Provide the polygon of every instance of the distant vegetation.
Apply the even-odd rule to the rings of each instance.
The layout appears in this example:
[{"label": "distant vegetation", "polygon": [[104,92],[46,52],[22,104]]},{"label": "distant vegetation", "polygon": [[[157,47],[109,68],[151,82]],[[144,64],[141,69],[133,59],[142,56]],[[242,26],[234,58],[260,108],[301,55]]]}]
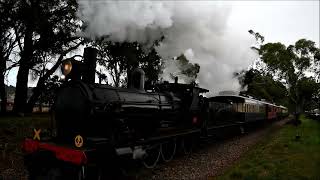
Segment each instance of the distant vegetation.
[{"label": "distant vegetation", "polygon": [[260,34],[251,30],[248,32],[256,38],[257,44],[251,48],[259,54],[259,58],[251,69],[236,74],[240,83],[245,90],[246,94],[265,99],[269,101],[289,107],[292,112],[300,113],[305,110],[309,110],[319,108],[320,104],[320,50],[313,41],[302,39],[298,40],[294,45],[287,46],[279,42],[275,43],[264,43],[264,37]]},{"label": "distant vegetation", "polygon": [[[311,120],[301,116],[300,120],[303,121],[301,125],[297,127],[291,124],[287,125],[278,132],[272,133],[268,136],[260,143],[256,145],[243,156],[238,163],[237,163],[218,179],[294,179],[320,179],[320,173],[319,169],[320,165],[320,138],[319,134],[320,130],[320,123],[314,120]],[[297,134],[299,138],[296,138]]]}]

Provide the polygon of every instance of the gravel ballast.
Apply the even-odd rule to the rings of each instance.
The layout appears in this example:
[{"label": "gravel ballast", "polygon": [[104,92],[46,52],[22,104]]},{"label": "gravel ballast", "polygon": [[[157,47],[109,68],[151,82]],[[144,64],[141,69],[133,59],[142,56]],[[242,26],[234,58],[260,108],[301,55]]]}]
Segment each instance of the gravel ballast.
[{"label": "gravel ballast", "polygon": [[136,174],[134,179],[177,179],[213,179],[217,176],[223,174],[225,170],[233,165],[246,152],[254,145],[262,140],[268,133],[272,133],[279,128],[285,124],[289,120],[285,119],[285,120],[275,122],[271,125],[256,129],[251,131],[246,134],[222,140],[214,141],[201,146],[203,147],[189,156],[184,156],[178,157],[168,163],[162,163],[158,165],[155,169],[149,170],[145,170],[141,173]]}]

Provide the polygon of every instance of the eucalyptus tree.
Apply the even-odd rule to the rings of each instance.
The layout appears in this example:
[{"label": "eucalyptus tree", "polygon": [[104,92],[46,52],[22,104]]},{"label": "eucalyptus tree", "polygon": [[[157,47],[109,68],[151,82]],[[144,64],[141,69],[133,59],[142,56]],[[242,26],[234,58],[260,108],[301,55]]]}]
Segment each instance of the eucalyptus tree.
[{"label": "eucalyptus tree", "polygon": [[270,74],[265,74],[260,71],[256,69],[251,68],[250,70],[241,72],[240,74],[236,74],[242,87],[242,89],[245,89],[244,93],[258,98],[268,100],[266,101],[277,103],[277,104],[288,105],[287,96],[288,98],[288,92],[285,86],[279,81],[274,79],[272,75]]},{"label": "eucalyptus tree", "polygon": [[93,46],[98,49],[98,63],[106,68],[111,76],[113,83],[114,87],[126,86],[129,81],[127,78],[130,78],[130,74],[134,68],[138,67],[142,68],[145,72],[146,77],[148,81],[158,81],[158,76],[161,70],[161,58],[153,47],[157,46],[155,44],[147,49],[137,42],[114,42],[106,40],[102,38],[93,42]]},{"label": "eucalyptus tree", "polygon": [[[34,71],[37,65],[43,63],[43,59],[42,56],[44,53],[52,57],[56,57],[58,63],[61,56],[63,57],[73,47],[78,45],[79,41],[79,37],[75,36],[81,25],[76,16],[78,5],[76,0],[18,0],[16,4],[16,8],[12,10],[14,12],[15,22],[13,25],[14,32],[16,37],[19,37],[18,43],[20,51],[19,68],[17,78],[15,97],[14,104],[14,111],[19,113],[26,111],[28,80],[30,71]],[[48,74],[38,81],[37,88],[35,88],[33,98],[30,99],[29,107],[31,107],[39,96],[40,93],[43,88],[44,83],[54,71],[47,70]]]},{"label": "eucalyptus tree", "polygon": [[[254,48],[259,54],[261,61],[266,64],[266,68],[264,70],[269,74],[275,79],[282,82],[288,89],[288,96],[290,101],[294,106],[295,112],[302,112],[306,100],[310,100],[310,96],[311,97],[318,92],[316,80],[319,80],[320,50],[313,41],[305,39],[301,39],[297,41],[296,40],[295,44],[287,46],[279,42],[273,43],[260,43],[259,46]],[[249,33],[254,34],[258,41],[262,36],[252,31],[249,31]]]},{"label": "eucalyptus tree", "polygon": [[320,60],[317,55],[320,50],[316,46],[314,42],[309,40],[304,39],[300,39],[293,45],[289,45],[287,48],[284,44],[278,43],[269,43],[262,45],[259,51],[260,57],[268,66],[268,70],[278,78],[283,80],[288,87],[289,91],[289,97],[291,102],[295,105],[295,109],[297,112],[301,112],[303,108],[305,101],[308,99],[305,93],[311,94],[315,93],[315,88],[309,88],[300,84],[306,84],[308,81],[308,85],[315,84],[309,82],[316,80],[308,78],[308,74],[316,76],[315,66]]},{"label": "eucalyptus tree", "polygon": [[199,72],[200,72],[200,65],[196,63],[190,63],[189,61],[184,54],[182,54],[176,59],[177,61],[178,68],[180,72],[177,72],[191,79],[191,82],[195,82]]}]

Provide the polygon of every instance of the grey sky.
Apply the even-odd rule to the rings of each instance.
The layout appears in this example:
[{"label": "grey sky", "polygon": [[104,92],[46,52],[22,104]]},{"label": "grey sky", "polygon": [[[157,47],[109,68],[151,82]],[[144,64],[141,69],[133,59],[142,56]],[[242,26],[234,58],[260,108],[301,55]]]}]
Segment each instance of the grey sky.
[{"label": "grey sky", "polygon": [[232,5],[232,11],[228,22],[230,26],[233,26],[242,31],[251,29],[262,34],[265,38],[266,42],[281,42],[287,44],[292,44],[299,39],[304,38],[315,41],[319,48],[319,1],[244,1],[240,2],[225,2]]},{"label": "grey sky", "polygon": [[[265,42],[281,42],[287,45],[292,44],[299,39],[304,38],[312,40],[316,42],[319,48],[319,1],[223,1],[218,4],[232,6],[232,10],[229,17],[228,25],[241,32],[246,32],[250,29],[260,33],[265,36]],[[13,69],[8,76],[8,83],[15,86],[17,69]],[[33,82],[28,84],[33,87],[36,83]]]}]

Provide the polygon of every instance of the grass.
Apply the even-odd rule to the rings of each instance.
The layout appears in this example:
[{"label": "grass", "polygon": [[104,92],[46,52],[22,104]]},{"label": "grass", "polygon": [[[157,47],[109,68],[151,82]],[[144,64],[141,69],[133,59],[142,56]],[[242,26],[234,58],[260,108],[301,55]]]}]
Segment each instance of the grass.
[{"label": "grass", "polygon": [[27,116],[23,117],[13,116],[6,116],[0,117],[0,127],[4,128],[17,127],[28,127],[35,126],[33,127],[40,126],[47,126],[50,120],[50,118],[49,114],[45,114],[45,113],[43,114],[34,114]]},{"label": "grass", "polygon": [[[242,179],[246,180],[257,179],[264,179],[268,180],[279,179],[320,179],[320,122],[308,119],[304,115],[300,119],[302,123],[297,127],[289,124],[280,130],[267,136],[262,142],[257,144],[250,150],[232,167],[219,177],[216,179]],[[297,134],[301,138],[296,139]]]},{"label": "grass", "polygon": [[46,128],[50,127],[50,118],[49,114],[31,114],[33,115],[22,117],[12,116],[8,116],[0,117],[0,137],[6,136],[12,138],[16,138],[20,139],[26,137],[27,134],[33,134],[31,133],[34,127],[35,128]]}]

